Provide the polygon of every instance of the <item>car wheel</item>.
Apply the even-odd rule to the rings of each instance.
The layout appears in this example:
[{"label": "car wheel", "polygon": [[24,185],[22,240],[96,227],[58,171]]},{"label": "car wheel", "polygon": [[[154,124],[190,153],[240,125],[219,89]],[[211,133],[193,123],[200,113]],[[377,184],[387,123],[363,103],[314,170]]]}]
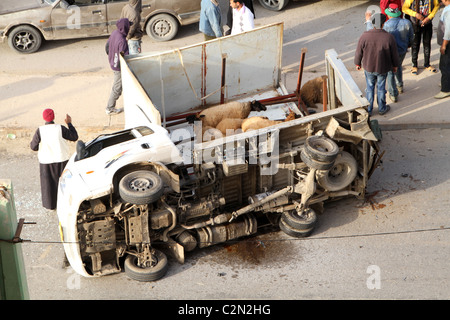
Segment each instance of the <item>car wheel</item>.
[{"label": "car wheel", "polygon": [[125,260],[124,266],[125,274],[130,278],[137,281],[147,282],[150,281],[155,281],[163,277],[166,273],[168,269],[168,260],[166,255],[159,250],[155,250],[155,252],[153,255],[153,262],[150,266],[144,267],[137,265],[138,259],[135,255],[128,255]]},{"label": "car wheel", "polygon": [[146,26],[146,32],[148,36],[157,41],[168,41],[172,39],[176,36],[179,27],[178,22],[174,17],[168,14],[158,14],[149,20]]},{"label": "car wheel", "polygon": [[34,28],[30,26],[18,26],[13,29],[9,34],[8,39],[8,43],[10,47],[20,53],[33,53],[37,51],[40,47],[42,43],[42,37],[39,31]]},{"label": "car wheel", "polygon": [[163,183],[161,177],[156,173],[146,170],[139,170],[126,174],[119,182],[119,194],[123,201],[133,204],[142,205],[152,203],[158,200],[161,196],[163,192]]},{"label": "car wheel", "polygon": [[320,170],[316,171],[316,178],[319,185],[326,190],[331,191],[337,191],[346,188],[356,177],[358,169],[357,162],[355,158],[348,152],[342,151],[335,161],[333,166],[330,170],[324,171]]},{"label": "car wheel", "polygon": [[259,2],[264,8],[275,11],[279,11],[283,9],[289,2],[289,0],[259,0]]}]

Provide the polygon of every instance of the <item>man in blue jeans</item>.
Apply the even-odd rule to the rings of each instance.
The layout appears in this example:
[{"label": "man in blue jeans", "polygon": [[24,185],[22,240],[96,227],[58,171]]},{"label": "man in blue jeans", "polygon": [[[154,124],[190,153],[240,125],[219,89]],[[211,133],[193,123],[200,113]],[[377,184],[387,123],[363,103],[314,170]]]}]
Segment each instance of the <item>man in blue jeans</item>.
[{"label": "man in blue jeans", "polygon": [[[389,97],[392,102],[397,102],[399,93],[403,93],[403,73],[402,64],[406,55],[408,48],[412,46],[414,36],[414,32],[412,24],[408,19],[401,18],[402,12],[396,3],[390,3],[385,10],[385,13],[388,19],[384,24],[383,29],[394,36],[396,41],[399,58],[399,65],[396,72],[389,71],[387,77],[387,90],[389,93]],[[369,30],[373,28],[371,21],[371,15],[366,13],[366,30]]]},{"label": "man in blue jeans", "polygon": [[368,112],[372,115],[375,89],[377,85],[377,101],[379,114],[383,115],[390,110],[390,106],[386,104],[386,83],[387,73],[390,71],[396,72],[399,65],[399,57],[397,47],[394,36],[382,29],[387,17],[380,13],[374,13],[371,20],[374,28],[363,33],[358,42],[355,54],[354,61],[357,70],[364,68],[366,83],[366,97],[369,102]]}]

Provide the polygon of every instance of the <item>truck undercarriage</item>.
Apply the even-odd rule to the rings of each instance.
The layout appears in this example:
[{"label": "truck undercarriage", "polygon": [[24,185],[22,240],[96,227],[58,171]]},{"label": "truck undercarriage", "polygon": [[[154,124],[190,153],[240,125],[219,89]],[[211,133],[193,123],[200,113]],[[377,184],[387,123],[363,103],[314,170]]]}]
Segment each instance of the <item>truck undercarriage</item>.
[{"label": "truck undercarriage", "polygon": [[[87,271],[93,275],[103,275],[122,271],[121,258],[126,257],[123,265],[128,276],[138,281],[154,281],[165,275],[169,262],[164,252],[169,252],[182,264],[185,259],[185,252],[256,234],[259,228],[270,226],[278,227],[290,237],[303,237],[311,235],[317,220],[317,213],[322,210],[324,201],[350,196],[363,198],[367,180],[380,158],[377,142],[361,138],[372,131],[369,126],[367,113],[362,109],[345,114],[355,124],[353,131],[345,128],[353,127],[342,119],[331,117],[327,125],[305,126],[303,131],[296,127],[297,139],[291,136],[288,129],[265,133],[277,137],[279,144],[278,153],[271,164],[272,174],[263,174],[268,167],[259,160],[253,164],[249,156],[249,139],[243,141],[247,143],[244,161],[226,161],[186,165],[158,166],[144,163],[120,172],[115,178],[115,191],[104,197],[83,201],[78,213],[77,225],[81,256]],[[311,132],[309,136],[300,136],[297,132]]]}]

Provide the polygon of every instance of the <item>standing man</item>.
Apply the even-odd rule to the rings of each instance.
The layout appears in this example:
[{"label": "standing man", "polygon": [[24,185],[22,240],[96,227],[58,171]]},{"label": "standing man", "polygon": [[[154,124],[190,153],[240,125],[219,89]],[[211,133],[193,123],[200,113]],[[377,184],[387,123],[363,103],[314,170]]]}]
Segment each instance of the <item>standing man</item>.
[{"label": "standing man", "polygon": [[414,29],[414,38],[411,52],[412,60],[412,65],[411,74],[418,75],[418,66],[417,62],[421,39],[422,39],[424,52],[424,67],[431,72],[436,73],[436,69],[430,65],[431,44],[432,32],[433,34],[432,20],[439,9],[439,0],[405,0],[402,9],[403,13],[409,15]]},{"label": "standing man", "polygon": [[43,117],[45,124],[37,129],[30,144],[30,148],[34,151],[38,151],[38,157],[40,165],[40,178],[42,202],[43,207],[49,210],[56,210],[58,186],[59,179],[70,157],[69,146],[66,140],[73,141],[78,141],[78,135],[76,130],[72,123],[71,117],[67,114],[65,120],[67,127],[54,123],[54,111],[51,109],[45,109],[43,112]]},{"label": "standing man", "polygon": [[450,41],[450,0],[440,0],[445,7],[441,15],[438,28],[438,33],[437,40],[440,47],[440,60],[439,67],[441,71],[441,91],[434,97],[437,99],[441,99],[450,96],[450,50],[448,45]]},{"label": "standing man", "polygon": [[129,51],[128,44],[126,38],[128,34],[130,28],[130,24],[128,18],[122,18],[116,22],[117,29],[113,31],[107,42],[108,52],[108,57],[110,66],[114,73],[114,77],[113,84],[109,99],[107,105],[106,110],[106,114],[109,115],[121,113],[124,110],[115,108],[117,101],[121,95],[122,91],[122,86],[120,66],[120,55],[128,55]]},{"label": "standing man", "polygon": [[141,52],[141,45],[143,33],[141,26],[141,20],[142,4],[141,0],[129,0],[129,3],[123,7],[120,18],[127,18],[130,23],[130,28],[126,37],[128,44],[129,50],[129,54],[137,54]]},{"label": "standing man", "polygon": [[403,87],[402,64],[406,55],[408,48],[412,46],[414,37],[414,33],[412,24],[409,20],[401,18],[402,13],[397,4],[392,3],[384,10],[388,18],[383,27],[384,30],[393,35],[396,41],[399,58],[399,65],[396,72],[390,71],[388,72],[387,81],[387,85],[390,99],[394,102],[397,102],[398,98],[398,94],[403,92]]},{"label": "standing man", "polygon": [[[227,16],[227,24],[226,24],[229,28],[226,33],[225,35],[230,35],[231,33],[232,26],[233,22],[233,6],[232,8],[231,3],[230,1],[230,6],[228,7]],[[246,8],[247,8],[253,13],[253,17],[254,19],[256,18],[254,9],[253,4],[253,0],[242,0]]]},{"label": "standing man", "polygon": [[216,0],[201,0],[201,9],[200,16],[199,29],[204,35],[205,41],[211,40],[223,36],[222,23],[221,16],[221,12],[219,4]]},{"label": "standing man", "polygon": [[240,33],[254,29],[254,14],[247,8],[242,0],[230,0],[230,7],[233,9],[232,12],[233,19],[231,31],[231,35]]},{"label": "standing man", "polygon": [[357,70],[361,70],[361,65],[364,69],[366,81],[366,96],[370,104],[368,110],[371,115],[373,108],[375,85],[377,86],[377,99],[379,114],[383,115],[390,110],[390,106],[386,104],[386,91],[385,87],[387,74],[390,70],[396,72],[399,65],[399,60],[397,48],[394,37],[382,28],[386,19],[385,14],[377,13],[372,16],[371,22],[375,28],[363,33],[358,42],[355,54],[354,61]]}]

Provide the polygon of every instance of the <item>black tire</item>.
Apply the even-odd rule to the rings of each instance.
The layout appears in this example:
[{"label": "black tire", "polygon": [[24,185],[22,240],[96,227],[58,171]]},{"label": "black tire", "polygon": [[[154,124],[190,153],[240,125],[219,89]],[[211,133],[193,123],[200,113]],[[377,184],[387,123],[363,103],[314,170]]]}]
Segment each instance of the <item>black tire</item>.
[{"label": "black tire", "polygon": [[8,36],[8,43],[11,48],[18,52],[27,54],[36,52],[40,47],[42,43],[42,36],[38,30],[33,27],[29,26],[18,26],[11,30]]},{"label": "black tire", "polygon": [[266,9],[274,11],[279,11],[283,9],[289,2],[289,0],[259,0],[260,5]]},{"label": "black tire", "polygon": [[163,277],[166,273],[168,269],[168,260],[166,255],[159,250],[155,250],[154,257],[156,262],[153,266],[143,268],[137,265],[137,257],[133,255],[128,255],[125,260],[124,266],[125,274],[130,278],[137,281],[147,282],[150,281],[155,281]]},{"label": "black tire", "polygon": [[287,212],[283,212],[281,219],[286,224],[294,229],[298,230],[298,231],[302,230],[303,231],[312,229],[315,225],[317,221],[317,216],[314,210],[308,207],[302,215],[298,215],[297,210],[291,210]]},{"label": "black tire", "polygon": [[306,153],[304,147],[300,155],[301,160],[310,168],[320,170],[328,170],[332,168],[334,163],[335,162],[324,162],[312,159],[310,155],[307,152]]},{"label": "black tire", "polygon": [[319,170],[316,173],[316,179],[319,185],[326,190],[331,191],[338,191],[343,189],[347,187],[356,177],[358,171],[358,167],[356,159],[348,152],[342,151],[335,161],[333,167],[329,170],[325,171]]},{"label": "black tire", "polygon": [[311,228],[306,230],[299,230],[292,227],[287,224],[281,219],[280,218],[279,225],[280,229],[285,233],[290,236],[297,238],[302,238],[307,237],[311,235],[314,229],[314,227]]},{"label": "black tire", "polygon": [[326,137],[320,136],[311,136],[306,139],[304,147],[305,152],[309,155],[311,159],[323,162],[333,162],[336,158],[339,152],[339,148],[337,144],[332,140]]},{"label": "black tire", "polygon": [[149,37],[156,41],[168,41],[173,39],[176,35],[178,33],[179,25],[178,21],[172,16],[168,14],[159,14],[152,17],[148,22],[146,26],[146,32]]},{"label": "black tire", "polygon": [[133,204],[142,205],[152,203],[158,200],[161,196],[164,190],[163,187],[163,182],[160,176],[152,171],[144,170],[139,170],[127,174],[120,180],[118,188],[119,194],[123,201]]}]

